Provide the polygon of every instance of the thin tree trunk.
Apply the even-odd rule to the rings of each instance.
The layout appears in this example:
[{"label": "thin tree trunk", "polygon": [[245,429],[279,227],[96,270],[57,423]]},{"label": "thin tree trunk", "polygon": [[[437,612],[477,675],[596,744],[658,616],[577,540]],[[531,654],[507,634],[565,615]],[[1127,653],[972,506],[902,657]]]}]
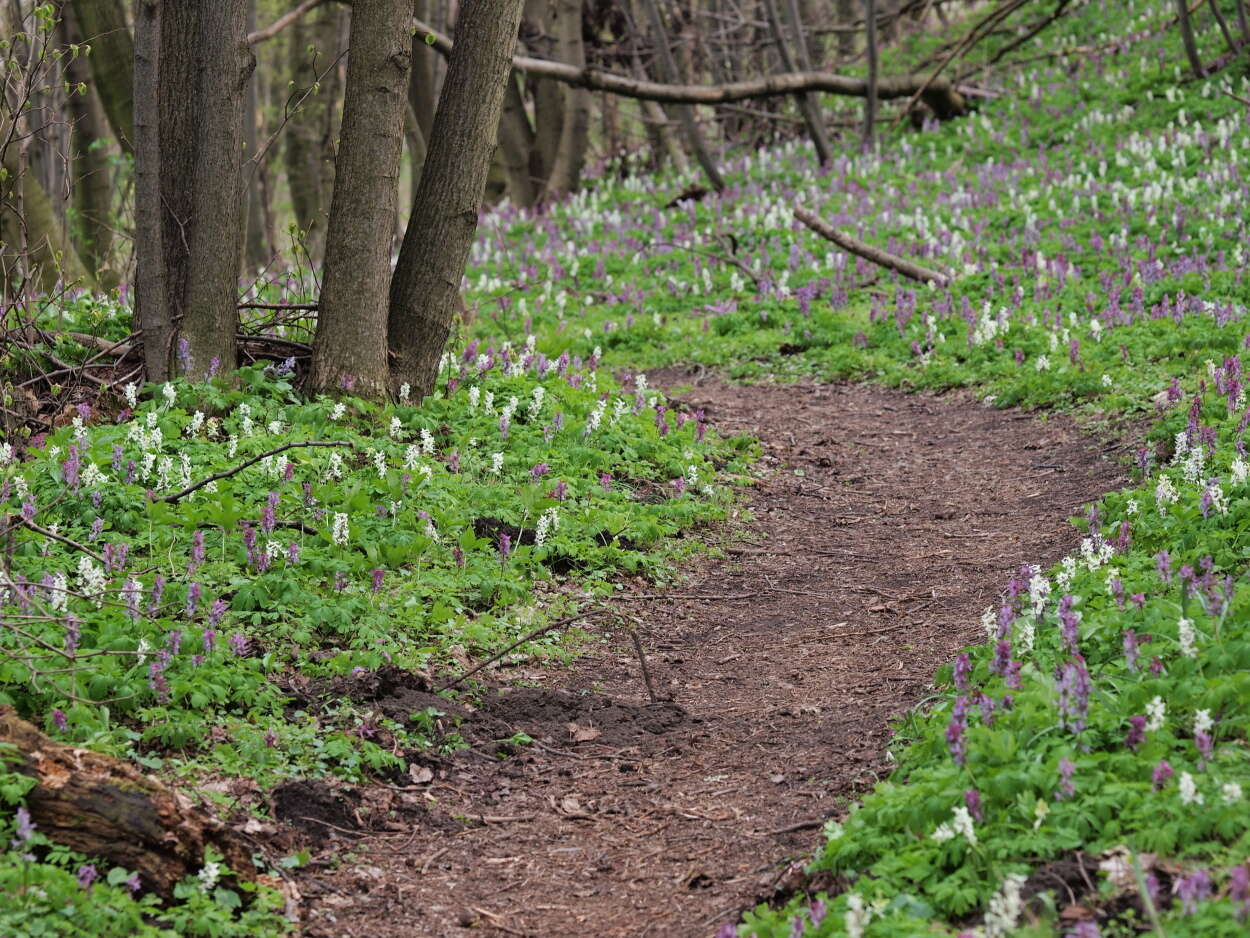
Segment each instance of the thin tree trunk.
[{"label": "thin tree trunk", "polygon": [[[591,100],[590,91],[565,85],[563,113],[560,135],[549,175],[544,188],[543,200],[554,200],[575,191],[578,187],[589,139]],[[585,49],[582,37],[582,0],[557,0],[554,12],[553,26],[557,36],[559,59],[584,70],[586,63]]]},{"label": "thin tree trunk", "polygon": [[[692,109],[684,104],[672,108],[677,115],[689,148],[702,168],[709,182],[717,192],[723,191],[725,183],[695,121]],[[678,74],[660,9],[657,0],[642,0],[649,18],[658,57],[665,81],[678,82]]]},{"label": "thin tree trunk", "polygon": [[1176,0],[1178,22],[1185,52],[1192,70],[1197,78],[1202,78],[1206,75],[1196,44],[1189,16],[1188,0]]},{"label": "thin tree trunk", "polygon": [[[438,56],[426,43],[423,36],[415,33],[412,40],[412,68],[408,96],[423,140],[428,141],[437,103],[437,79],[439,63]],[[431,0],[415,0],[416,17],[427,22],[433,13]]]},{"label": "thin tree trunk", "polygon": [[407,30],[412,18],[412,0],[354,0],[341,139],[336,165],[336,181],[328,227],[323,281],[309,383],[313,391],[351,390],[356,396],[383,399],[388,391],[387,326],[390,260],[403,140],[403,118],[407,109],[411,47]]},{"label": "thin tree trunk", "polygon": [[[837,54],[839,61],[845,62],[851,59],[855,52],[854,34],[848,30],[837,32]],[[840,24],[848,25],[853,22],[855,6],[855,0],[836,0],[837,19]]]},{"label": "thin tree trunk", "polygon": [[246,85],[255,63],[246,40],[246,0],[196,0],[175,4],[138,0],[136,14],[136,233],[138,326],[143,333],[148,380],[164,380],[175,371],[196,376],[235,367],[236,294],[242,247],[242,114]]},{"label": "thin tree trunk", "polygon": [[[530,157],[530,175],[537,185],[545,188],[555,161],[564,124],[566,99],[564,89],[558,84],[538,76],[527,76],[526,86],[532,96],[534,117],[533,123],[534,141]],[[555,31],[550,21],[552,0],[526,0],[524,8],[524,24],[523,37],[532,36],[526,43],[527,50],[546,60],[556,60],[557,43]]]},{"label": "thin tree trunk", "polygon": [[[78,224],[77,251],[84,265],[97,276],[109,253],[112,241],[112,230],[109,223],[112,205],[112,192],[107,155],[104,148],[106,120],[97,97],[86,55],[70,55],[64,58],[67,79],[71,90],[67,103],[72,126],[70,163],[72,175],[71,193]],[[85,41],[78,26],[72,5],[62,7],[62,26],[65,45],[80,45]],[[75,86],[86,87],[85,93],[76,92]]]},{"label": "thin tree trunk", "polygon": [[59,282],[66,284],[93,284],[89,272],[77,254],[62,222],[58,217],[48,196],[32,173],[21,169],[17,147],[11,146],[4,151],[3,168],[9,176],[0,185],[0,238],[7,256],[16,258],[16,265],[6,260],[4,274],[6,280],[15,281],[28,273],[34,277],[41,291],[52,293]]},{"label": "thin tree trunk", "polygon": [[1238,46],[1233,36],[1228,24],[1219,7],[1218,0],[1209,0],[1209,5],[1213,15],[1231,53],[1236,54]]},{"label": "thin tree trunk", "polygon": [[[811,94],[804,92],[795,95],[821,166],[827,164],[831,157],[831,149],[821,115],[817,103]],[[762,0],[774,36],[778,53],[784,69],[791,72],[796,71],[796,63],[787,42],[777,8],[776,0]],[[807,57],[803,44],[801,25],[797,21],[790,24],[795,28],[795,44],[800,56],[804,59],[803,68],[808,69]]]},{"label": "thin tree trunk", "polygon": [[1239,29],[1243,43],[1250,44],[1250,18],[1248,18],[1244,0],[1235,0],[1235,10]]},{"label": "thin tree trunk", "polygon": [[90,68],[95,77],[95,86],[112,130],[123,150],[129,154],[134,154],[134,69],[135,47],[127,22],[124,0],[73,0],[72,5],[82,37],[91,45]]},{"label": "thin tree trunk", "polygon": [[865,33],[867,64],[867,91],[865,99],[863,138],[863,146],[868,151],[875,147],[874,135],[878,100],[878,56],[875,0],[864,0],[865,16]]},{"label": "thin tree trunk", "polygon": [[408,384],[418,399],[433,390],[440,360],[458,306],[460,283],[477,225],[483,189],[490,167],[521,14],[521,0],[477,0],[462,7],[456,28],[456,42],[443,85],[422,180],[391,285],[389,327],[394,385]]},{"label": "thin tree trunk", "polygon": [[499,144],[508,178],[508,192],[513,203],[523,208],[531,208],[537,203],[537,190],[530,173],[530,155],[534,147],[534,132],[527,115],[517,73],[513,70],[508,77],[498,136]]},{"label": "thin tree trunk", "polygon": [[[257,124],[260,119],[258,85],[260,79],[259,70],[254,70],[248,82],[242,116],[244,149],[243,178],[242,182],[245,199],[243,207],[245,231],[244,269],[253,271],[264,266],[270,258],[270,248],[266,241],[263,201],[264,193],[261,186],[260,177]],[[247,30],[249,34],[256,30],[256,0],[248,0]]]}]

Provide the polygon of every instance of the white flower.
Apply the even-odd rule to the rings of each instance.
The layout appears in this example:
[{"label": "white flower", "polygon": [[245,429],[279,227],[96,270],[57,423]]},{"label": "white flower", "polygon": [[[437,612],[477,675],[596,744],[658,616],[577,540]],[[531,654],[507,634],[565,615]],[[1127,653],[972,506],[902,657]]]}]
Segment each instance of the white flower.
[{"label": "white flower", "polygon": [[1148,718],[1146,729],[1151,732],[1156,732],[1162,729],[1164,725],[1166,709],[1165,701],[1159,696],[1155,696],[1145,707]]},{"label": "white flower", "polygon": [[533,390],[533,395],[532,400],[527,408],[527,412],[530,418],[536,418],[541,411],[545,394],[545,388],[541,385],[537,385]]},{"label": "white flower", "polygon": [[406,448],[404,462],[404,468],[409,469],[415,469],[420,462],[420,448],[415,444],[411,444]]},{"label": "white flower", "polygon": [[377,472],[381,477],[385,477],[387,470],[386,452],[379,450],[377,451],[369,451],[372,458]]},{"label": "white flower", "polygon": [[392,417],[389,426],[389,434],[392,439],[399,439],[402,432],[402,421],[397,417]]},{"label": "white flower", "polygon": [[282,556],[285,550],[282,544],[274,540],[268,540],[265,547],[265,551],[266,555],[270,561],[275,560]]},{"label": "white flower", "polygon": [[965,806],[960,805],[953,808],[951,820],[940,825],[932,835],[932,839],[942,842],[952,839],[961,834],[970,845],[977,845],[977,839],[971,815]]},{"label": "white flower", "polygon": [[433,454],[435,449],[435,441],[432,435],[428,429],[423,427],[420,431],[420,435],[422,451],[427,454]]},{"label": "white flower", "polygon": [[207,893],[215,886],[219,879],[221,871],[221,867],[219,863],[215,862],[207,862],[202,868],[197,875],[200,882],[200,887],[202,891]]},{"label": "white flower", "polygon": [[1244,485],[1250,473],[1250,468],[1242,457],[1238,455],[1233,460],[1230,467],[1231,481],[1232,485]]},{"label": "white flower", "polygon": [[1176,502],[1178,498],[1177,492],[1169,477],[1165,475],[1161,475],[1155,489],[1155,498],[1158,509],[1161,513],[1165,512],[1168,505]]},{"label": "white flower", "polygon": [[503,453],[494,453],[491,458],[491,467],[490,471],[495,474],[499,474],[502,470],[504,462],[504,457]]},{"label": "white flower", "polygon": [[237,453],[239,442],[237,437],[232,436],[227,439],[227,451],[228,457],[233,459]]},{"label": "white flower", "polygon": [[284,427],[280,419],[272,419],[267,425],[267,429],[270,434],[276,436],[282,434]]},{"label": "white flower", "polygon": [[479,404],[481,395],[481,391],[479,387],[475,385],[468,390],[468,398],[470,410],[475,412]]},{"label": "white flower", "polygon": [[172,384],[167,382],[162,387],[162,395],[164,399],[166,407],[172,407],[176,401],[176,390]]},{"label": "white flower", "polygon": [[409,383],[406,382],[401,385],[399,392],[399,398],[400,402],[406,404],[410,401],[411,395],[411,387]]},{"label": "white flower", "polygon": [[1110,388],[1113,386],[1113,380],[1109,374],[1103,374],[1101,378],[1101,383],[1103,387]]},{"label": "white flower", "polygon": [[336,451],[331,451],[329,458],[328,473],[337,480],[341,480],[343,476],[343,464],[341,455]]},{"label": "white flower", "polygon": [[999,892],[991,897],[985,918],[985,938],[1003,938],[1016,926],[1023,908],[1021,893],[1026,878],[1019,874],[1009,874],[1005,879]]},{"label": "white flower", "polygon": [[99,468],[95,463],[89,463],[82,474],[81,480],[83,485],[89,488],[108,482],[107,477]]},{"label": "white flower", "polygon": [[10,443],[0,443],[0,465],[4,465],[13,461],[14,457],[14,452]]},{"label": "white flower", "polygon": [[133,383],[127,383],[124,388],[124,393],[129,409],[134,410],[137,406],[137,386]]},{"label": "white flower", "polygon": [[202,412],[197,410],[193,415],[191,422],[188,426],[185,431],[188,436],[195,436],[200,430],[204,424],[205,416]]},{"label": "white flower", "polygon": [[1228,513],[1228,502],[1222,487],[1217,479],[1208,479],[1205,490],[1210,499],[1210,509],[1220,516]]},{"label": "white flower", "polygon": [[1050,366],[1050,361],[1048,356],[1042,353],[1036,360],[1035,367],[1038,372],[1049,370]]},{"label": "white flower", "polygon": [[1033,614],[1040,617],[1043,613],[1051,590],[1051,586],[1047,578],[1039,573],[1035,573],[1029,580],[1029,593]]},{"label": "white flower", "polygon": [[1138,514],[1139,510],[1139,504],[1137,500],[1131,498],[1127,500],[1125,508],[1126,514],[1130,516],[1134,516]]},{"label": "white flower", "polygon": [[1194,720],[1194,734],[1203,733],[1207,733],[1212,729],[1214,722],[1209,709],[1201,709],[1196,712]]},{"label": "white flower", "polygon": [[557,510],[553,507],[543,512],[540,516],[536,524],[535,531],[535,546],[542,546],[547,538],[549,531],[557,530],[559,526],[559,522]]},{"label": "white flower", "polygon": [[332,539],[334,543],[341,546],[347,543],[349,535],[348,517],[346,513],[335,513],[333,518],[332,527]]},{"label": "white flower", "polygon": [[64,572],[58,571],[52,576],[52,589],[49,598],[49,605],[52,611],[64,613],[67,609],[68,603],[68,581]]},{"label": "white flower", "polygon": [[1221,796],[1224,803],[1231,805],[1241,800],[1242,796],[1242,789],[1239,783],[1235,782],[1229,782],[1221,785]]},{"label": "white flower", "polygon": [[1191,658],[1196,657],[1196,649],[1195,645],[1196,635],[1193,621],[1183,617],[1178,620],[1178,645],[1183,656]]},{"label": "white flower", "polygon": [[857,893],[850,893],[847,900],[847,910],[844,916],[845,929],[849,938],[862,938],[872,916],[872,910],[867,908],[862,897]]},{"label": "white flower", "polygon": [[1180,777],[1179,782],[1179,793],[1181,801],[1183,805],[1199,804],[1204,804],[1204,796],[1197,789],[1195,780],[1189,772],[1183,772]]},{"label": "white flower", "polygon": [[982,614],[980,622],[986,633],[987,637],[992,638],[996,635],[997,629],[997,618],[993,607],[987,607]]},{"label": "white flower", "polygon": [[588,436],[595,432],[600,425],[607,406],[606,401],[600,400],[596,404],[593,410],[588,416],[584,434]]},{"label": "white flower", "polygon": [[345,414],[346,408],[344,402],[338,402],[333,407],[329,415],[330,419],[336,421],[342,418]]}]

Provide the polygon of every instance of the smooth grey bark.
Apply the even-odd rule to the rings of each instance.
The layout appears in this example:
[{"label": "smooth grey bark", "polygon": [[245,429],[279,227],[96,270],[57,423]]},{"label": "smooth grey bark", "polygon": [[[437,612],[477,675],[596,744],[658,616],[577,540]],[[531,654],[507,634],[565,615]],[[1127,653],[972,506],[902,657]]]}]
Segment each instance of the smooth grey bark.
[{"label": "smooth grey bark", "polygon": [[412,14],[412,0],[354,0],[341,137],[336,163],[336,179],[327,232],[325,263],[309,385],[316,392],[347,388],[361,397],[383,399],[388,391],[387,328],[391,248],[397,201],[412,48],[408,31]]},{"label": "smooth grey bark", "polygon": [[174,4],[151,0],[136,0],[135,91],[137,325],[142,333],[149,380],[161,381],[176,372],[200,376],[215,369],[231,371],[236,365],[237,281],[243,244],[242,187],[242,112],[246,86],[255,63],[246,40],[247,0],[187,0]]},{"label": "smooth grey bark", "polygon": [[455,48],[451,56],[429,142],[426,165],[390,289],[389,331],[393,387],[409,384],[415,398],[423,397],[433,389],[440,359],[459,305],[459,288],[478,221],[482,195],[492,159],[521,13],[521,0],[476,0],[462,6],[455,33]]}]

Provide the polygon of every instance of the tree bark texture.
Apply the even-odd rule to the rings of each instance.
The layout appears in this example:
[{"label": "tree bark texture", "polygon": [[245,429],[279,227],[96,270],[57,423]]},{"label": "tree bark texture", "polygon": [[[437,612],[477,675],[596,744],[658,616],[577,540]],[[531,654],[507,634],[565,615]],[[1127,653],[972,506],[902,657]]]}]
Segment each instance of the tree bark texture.
[{"label": "tree bark texture", "polygon": [[[91,283],[90,275],[77,254],[62,221],[57,215],[48,196],[32,173],[21,171],[16,146],[9,146],[4,153],[3,166],[9,175],[0,188],[0,247],[3,251],[3,280],[12,283],[21,277],[20,269],[27,264],[40,290],[49,293],[54,292],[58,284]],[[23,244],[26,251],[26,258],[17,257]]]},{"label": "tree bark texture", "polygon": [[[569,84],[562,88],[564,99],[559,137],[544,191],[544,200],[554,200],[576,191],[579,184],[589,138],[591,111],[591,96],[589,91]],[[585,48],[582,36],[582,0],[556,0],[552,24],[556,34],[559,59],[584,70],[586,66]]]},{"label": "tree bark texture", "polygon": [[518,75],[514,70],[508,78],[498,136],[498,140],[508,178],[508,192],[513,203],[523,208],[532,208],[537,202],[537,188],[530,172],[530,155],[534,147],[534,133],[526,111]]},{"label": "tree bark texture", "polygon": [[[72,125],[70,162],[72,177],[71,191],[76,217],[76,244],[80,258],[93,275],[97,276],[108,255],[112,241],[112,231],[109,223],[112,204],[112,191],[108,162],[103,143],[107,137],[106,120],[95,90],[87,55],[67,55],[64,60],[70,93],[67,99],[68,113]],[[82,44],[84,40],[72,7],[68,5],[62,8],[62,27],[65,44]],[[86,93],[80,93],[76,87],[86,87]]]},{"label": "tree bark texture", "polygon": [[[777,74],[719,85],[688,85],[651,82],[595,69],[578,69],[564,63],[547,61],[524,56],[515,56],[512,65],[528,75],[548,77],[557,81],[631,98],[675,104],[726,104],[745,100],[794,95],[801,91],[817,91],[852,97],[867,97],[868,81],[820,71]],[[931,79],[916,75],[900,75],[877,79],[877,101],[911,97],[919,91],[921,100],[930,106],[939,119],[949,119],[967,114],[966,102],[953,83],[941,77]],[[418,30],[433,37],[435,48],[448,55],[454,50],[453,41],[419,22]]]},{"label": "tree bark texture", "polygon": [[[800,55],[806,67],[808,61],[803,40],[801,22],[797,21],[797,9],[791,10],[788,18],[794,31],[796,52],[791,52],[777,7],[777,0],[762,0],[775,40],[778,53],[784,69],[790,72],[796,71],[795,54]],[[809,92],[800,92],[795,96],[820,164],[827,164],[831,157],[831,149],[817,101]]]},{"label": "tree bark texture", "polygon": [[[243,126],[244,155],[242,184],[245,195],[244,214],[245,238],[243,272],[258,270],[269,261],[271,252],[266,236],[264,202],[265,195],[261,183],[260,155],[258,148],[258,122],[260,118],[259,71],[254,69],[247,84],[242,116]],[[256,0],[248,0],[247,29],[249,35],[256,30]]]},{"label": "tree bark texture", "polygon": [[185,0],[179,3],[138,0],[136,12],[136,234],[138,326],[143,333],[148,380],[164,380],[176,370],[199,377],[214,369],[232,370],[236,364],[237,280],[243,243],[242,113],[245,91],[255,61],[246,40],[247,0]]},{"label": "tree bark texture", "polygon": [[412,0],[354,0],[343,118],[328,233],[317,329],[314,342],[310,387],[324,392],[349,387],[359,396],[380,400],[388,391],[387,326],[392,228],[396,211],[412,48],[409,34],[412,12]]},{"label": "tree bark texture", "polygon": [[521,13],[521,0],[476,0],[462,7],[456,29],[456,49],[450,59],[429,144],[425,168],[391,286],[389,323],[394,385],[408,383],[416,397],[427,395],[433,388],[440,360],[458,304],[460,284],[477,225],[481,199],[495,144]]},{"label": "tree bark texture", "polygon": [[248,842],[217,820],[199,812],[185,796],[112,756],[55,742],[16,714],[11,708],[0,708],[0,742],[12,744],[21,760],[15,770],[37,780],[25,799],[37,831],[56,843],[139,873],[143,886],[167,897],[179,881],[200,871],[206,846],[213,846],[237,875],[250,880],[256,878]]},{"label": "tree bark texture", "polygon": [[865,18],[865,32],[867,67],[867,76],[865,100],[863,134],[863,144],[865,149],[874,148],[874,140],[877,105],[881,90],[878,75],[878,56],[876,0],[864,0]]},{"label": "tree bark texture", "polygon": [[77,24],[85,40],[91,46],[90,67],[95,78],[95,87],[113,132],[123,150],[129,154],[134,154],[134,42],[127,24],[124,0],[73,0],[72,5]]}]

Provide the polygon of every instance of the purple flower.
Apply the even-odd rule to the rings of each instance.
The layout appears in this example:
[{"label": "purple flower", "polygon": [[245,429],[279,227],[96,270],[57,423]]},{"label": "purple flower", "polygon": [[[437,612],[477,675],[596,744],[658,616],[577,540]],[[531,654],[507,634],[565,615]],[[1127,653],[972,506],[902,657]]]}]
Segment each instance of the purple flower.
[{"label": "purple flower", "polygon": [[77,880],[80,887],[84,889],[89,889],[98,876],[97,868],[92,864],[86,864],[79,867],[77,874]]},{"label": "purple flower", "polygon": [[1141,715],[1134,715],[1129,718],[1130,729],[1125,739],[1125,745],[1135,752],[1145,740],[1145,728],[1147,721],[1146,717]]},{"label": "purple flower", "polygon": [[80,640],[81,634],[81,621],[72,616],[66,618],[65,627],[65,634],[64,645],[65,651],[69,656],[74,656]]},{"label": "purple flower", "polygon": [[1250,913],[1250,863],[1244,863],[1232,868],[1229,878],[1229,897],[1233,902],[1240,903],[1241,907],[1237,912],[1239,920],[1244,920]]},{"label": "purple flower", "polygon": [[607,493],[611,491],[613,479],[611,473],[606,472],[602,472],[599,477],[599,483],[604,493]]},{"label": "purple flower", "polygon": [[244,657],[248,655],[251,649],[251,643],[248,637],[240,633],[236,632],[229,638],[229,643],[236,656],[240,657]]},{"label": "purple flower", "polygon": [[202,646],[205,655],[211,655],[215,649],[216,633],[212,628],[205,628],[202,634]]},{"label": "purple flower", "polygon": [[15,838],[12,844],[14,848],[29,841],[34,836],[35,826],[32,822],[28,809],[24,806],[19,806],[16,811],[16,817]]},{"label": "purple flower", "polygon": [[219,598],[213,602],[208,616],[207,625],[211,628],[220,624],[228,608],[226,603],[223,599]]},{"label": "purple flower", "polygon": [[1061,665],[1058,685],[1059,697],[1060,726],[1078,734],[1085,729],[1089,703],[1089,697],[1091,686],[1089,673],[1081,656],[1077,655]]},{"label": "purple flower", "polygon": [[952,710],[952,718],[945,732],[945,736],[950,754],[955,763],[962,766],[966,761],[966,744],[965,735],[967,724],[968,699],[962,695],[957,697]]},{"label": "purple flower", "polygon": [[568,484],[562,480],[557,482],[552,494],[558,500],[563,500],[567,497],[568,489]]},{"label": "purple flower", "polygon": [[1138,640],[1134,629],[1130,628],[1123,633],[1123,647],[1127,666],[1129,671],[1134,673],[1137,671],[1138,645]]},{"label": "purple flower", "polygon": [[1203,731],[1197,731],[1194,736],[1195,742],[1200,754],[1199,768],[1204,768],[1206,764],[1213,758],[1213,739],[1210,733]]},{"label": "purple flower", "polygon": [[543,462],[537,464],[531,468],[530,473],[531,477],[536,481],[549,472],[549,467],[547,463]]},{"label": "purple flower", "polygon": [[187,591],[185,614],[188,618],[194,617],[202,594],[202,588],[200,583],[197,581],[189,584]]},{"label": "purple flower", "polygon": [[166,584],[166,579],[160,575],[156,575],[151,592],[150,601],[148,609],[149,615],[157,615],[159,612],[164,591]]},{"label": "purple flower", "polygon": [[506,561],[512,552],[511,539],[510,535],[506,532],[501,532],[498,541],[498,550],[501,560]]},{"label": "purple flower", "polygon": [[969,680],[972,673],[972,667],[970,655],[966,653],[961,653],[957,658],[954,667],[953,675],[956,688],[960,693],[966,693],[970,685]]},{"label": "purple flower", "polygon": [[69,444],[67,458],[62,464],[63,479],[66,485],[77,492],[80,480],[81,461],[78,444]]},{"label": "purple flower", "polygon": [[1199,869],[1179,879],[1175,886],[1176,892],[1181,899],[1183,910],[1186,915],[1191,915],[1196,911],[1198,903],[1204,901],[1209,898],[1211,891],[1211,880],[1206,871]]},{"label": "purple flower", "polygon": [[1076,769],[1075,764],[1065,756],[1059,761],[1058,768],[1060,778],[1059,789],[1055,794],[1055,799],[1061,801],[1075,794],[1075,785],[1071,782]]},{"label": "purple flower", "polygon": [[272,533],[276,525],[276,509],[280,500],[280,496],[278,492],[269,492],[266,504],[262,511],[262,516],[260,524],[261,531],[266,534]]},{"label": "purple flower", "polygon": [[1171,563],[1169,552],[1165,549],[1155,555],[1156,567],[1158,573],[1162,581],[1166,585],[1171,585],[1172,580]]},{"label": "purple flower", "polygon": [[1078,923],[1069,931],[1065,933],[1064,938],[1100,938],[1100,932],[1096,923],[1092,921],[1086,920]]},{"label": "purple flower", "polygon": [[990,666],[991,673],[1002,675],[1006,674],[1009,665],[1011,661],[1011,652],[1012,650],[1010,642],[1006,640],[1001,640],[996,643],[995,653]]},{"label": "purple flower", "polygon": [[287,552],[287,562],[291,565],[298,565],[300,561],[300,546],[296,541],[289,544]]},{"label": "purple flower", "polygon": [[140,875],[136,872],[131,875],[123,884],[128,888],[132,895],[136,894],[141,890],[142,886]]},{"label": "purple flower", "polygon": [[60,708],[54,708],[51,713],[52,720],[54,725],[58,731],[62,732],[66,731],[68,724],[68,720],[66,714]]},{"label": "purple flower", "polygon": [[384,575],[384,569],[376,568],[371,571],[372,591],[375,594],[379,592],[382,586]]},{"label": "purple flower", "polygon": [[1174,775],[1174,771],[1166,759],[1162,759],[1155,767],[1152,773],[1152,786],[1155,791],[1159,790],[1166,785],[1168,780]]},{"label": "purple flower", "polygon": [[1079,635],[1078,627],[1081,620],[1081,614],[1073,609],[1075,598],[1071,595],[1064,595],[1060,600],[1058,613],[1061,626],[1062,637],[1065,649],[1069,655],[1077,655]]},{"label": "purple flower", "polygon": [[981,797],[978,790],[974,789],[968,789],[963,792],[966,807],[970,814],[976,821],[981,822],[984,820],[981,802]]}]

